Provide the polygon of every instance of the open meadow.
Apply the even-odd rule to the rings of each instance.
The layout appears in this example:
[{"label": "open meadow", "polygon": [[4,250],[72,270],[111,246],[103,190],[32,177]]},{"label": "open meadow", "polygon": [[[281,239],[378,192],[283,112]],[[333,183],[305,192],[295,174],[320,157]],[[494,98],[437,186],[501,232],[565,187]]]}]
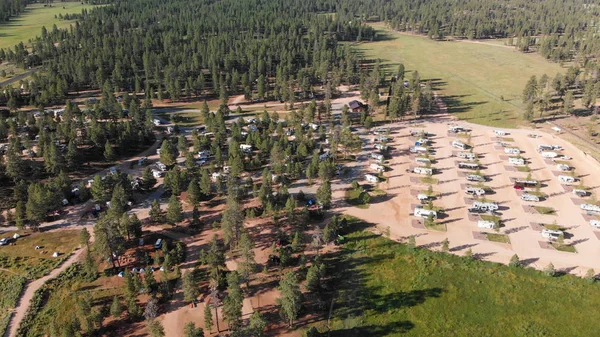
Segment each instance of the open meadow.
[{"label": "open meadow", "polygon": [[[474,123],[495,126],[514,127],[520,123],[524,105],[521,98],[527,80],[533,75],[540,76],[546,74],[551,77],[566,70],[558,65],[547,61],[537,54],[524,54],[504,45],[496,43],[475,43],[451,41],[435,41],[423,36],[402,34],[389,29],[382,23],[372,24],[378,31],[380,41],[364,43],[358,46],[366,58],[381,59],[383,64],[390,66],[390,71],[396,71],[398,63],[403,63],[408,73],[418,69],[421,80],[431,80],[434,87],[443,97],[448,106],[448,112],[464,120]],[[411,74],[407,73],[409,79]]]},{"label": "open meadow", "polygon": [[531,268],[517,268],[421,249],[412,250],[406,245],[396,243],[367,231],[358,231],[347,236],[348,243],[333,257],[336,295],[333,315],[331,336],[506,336],[589,336],[598,335],[600,329],[589,312],[596,312],[599,304],[600,286],[570,275],[553,278]]}]

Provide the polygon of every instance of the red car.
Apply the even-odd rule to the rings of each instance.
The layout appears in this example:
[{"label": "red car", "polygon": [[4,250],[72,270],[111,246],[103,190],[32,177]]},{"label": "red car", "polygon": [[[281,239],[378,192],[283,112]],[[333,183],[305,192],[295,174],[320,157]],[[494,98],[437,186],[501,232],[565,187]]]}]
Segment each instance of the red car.
[{"label": "red car", "polygon": [[514,185],[514,189],[517,190],[524,190],[524,187],[521,185]]}]

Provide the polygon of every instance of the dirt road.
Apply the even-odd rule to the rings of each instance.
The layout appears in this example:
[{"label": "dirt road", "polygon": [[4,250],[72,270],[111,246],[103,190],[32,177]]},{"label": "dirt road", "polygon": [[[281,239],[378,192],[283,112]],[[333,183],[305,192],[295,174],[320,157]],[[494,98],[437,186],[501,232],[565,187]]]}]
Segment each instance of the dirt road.
[{"label": "dirt road", "polygon": [[79,249],[70,257],[57,268],[51,271],[48,275],[28,283],[13,313],[12,313],[9,325],[4,337],[14,337],[21,322],[25,316],[31,300],[36,291],[48,281],[57,277],[62,272],[82,257],[85,250]]}]

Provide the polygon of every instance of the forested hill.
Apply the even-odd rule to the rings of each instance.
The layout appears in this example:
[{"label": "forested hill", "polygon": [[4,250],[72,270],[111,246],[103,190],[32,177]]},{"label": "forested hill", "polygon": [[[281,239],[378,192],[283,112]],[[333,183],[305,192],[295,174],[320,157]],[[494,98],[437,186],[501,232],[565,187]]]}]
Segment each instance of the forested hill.
[{"label": "forested hill", "polygon": [[[473,39],[507,37],[514,37],[513,43],[525,52],[534,48],[544,56],[555,61],[568,60],[578,55],[587,56],[597,53],[600,49],[598,38],[594,36],[597,32],[600,19],[600,1],[596,0],[432,0],[362,0],[360,1],[340,1],[337,10],[344,17],[360,15],[373,20],[383,20],[389,23],[392,28],[403,31],[410,31],[428,35],[433,38],[442,38],[449,35],[456,37]],[[543,39],[533,39],[534,35]]]},{"label": "forested hill", "polygon": [[19,15],[23,10],[28,2],[27,0],[0,0],[0,23],[6,22],[12,17]]},{"label": "forested hill", "polygon": [[358,65],[351,62],[338,41],[373,38],[373,30],[358,20],[342,22],[329,15],[335,8],[333,1],[279,0],[171,0],[128,0],[92,10],[70,30],[49,30],[33,42],[31,52],[21,45],[12,50],[0,52],[0,60],[4,58],[24,67],[44,64],[49,76],[34,76],[30,97],[16,97],[18,103],[28,102],[38,105],[47,105],[61,101],[68,91],[102,87],[108,85],[116,90],[144,91],[149,95],[155,93],[177,99],[182,90],[201,92],[205,89],[230,92],[249,91],[252,83],[269,78],[277,78],[278,96],[285,96],[290,81],[294,80],[308,88],[314,83],[322,83],[328,72],[337,69],[352,71]]}]

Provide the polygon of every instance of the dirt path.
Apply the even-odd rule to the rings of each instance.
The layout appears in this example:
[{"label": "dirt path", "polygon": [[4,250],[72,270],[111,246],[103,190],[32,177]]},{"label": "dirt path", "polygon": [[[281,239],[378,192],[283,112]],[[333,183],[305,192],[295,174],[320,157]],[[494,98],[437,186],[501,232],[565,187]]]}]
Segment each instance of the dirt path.
[{"label": "dirt path", "polygon": [[78,260],[83,255],[84,249],[79,249],[70,257],[57,268],[51,271],[48,275],[28,283],[18,303],[11,316],[11,319],[5,334],[4,337],[12,337],[16,336],[16,332],[28,309],[32,298],[36,291],[48,281],[57,277],[62,272]]}]

